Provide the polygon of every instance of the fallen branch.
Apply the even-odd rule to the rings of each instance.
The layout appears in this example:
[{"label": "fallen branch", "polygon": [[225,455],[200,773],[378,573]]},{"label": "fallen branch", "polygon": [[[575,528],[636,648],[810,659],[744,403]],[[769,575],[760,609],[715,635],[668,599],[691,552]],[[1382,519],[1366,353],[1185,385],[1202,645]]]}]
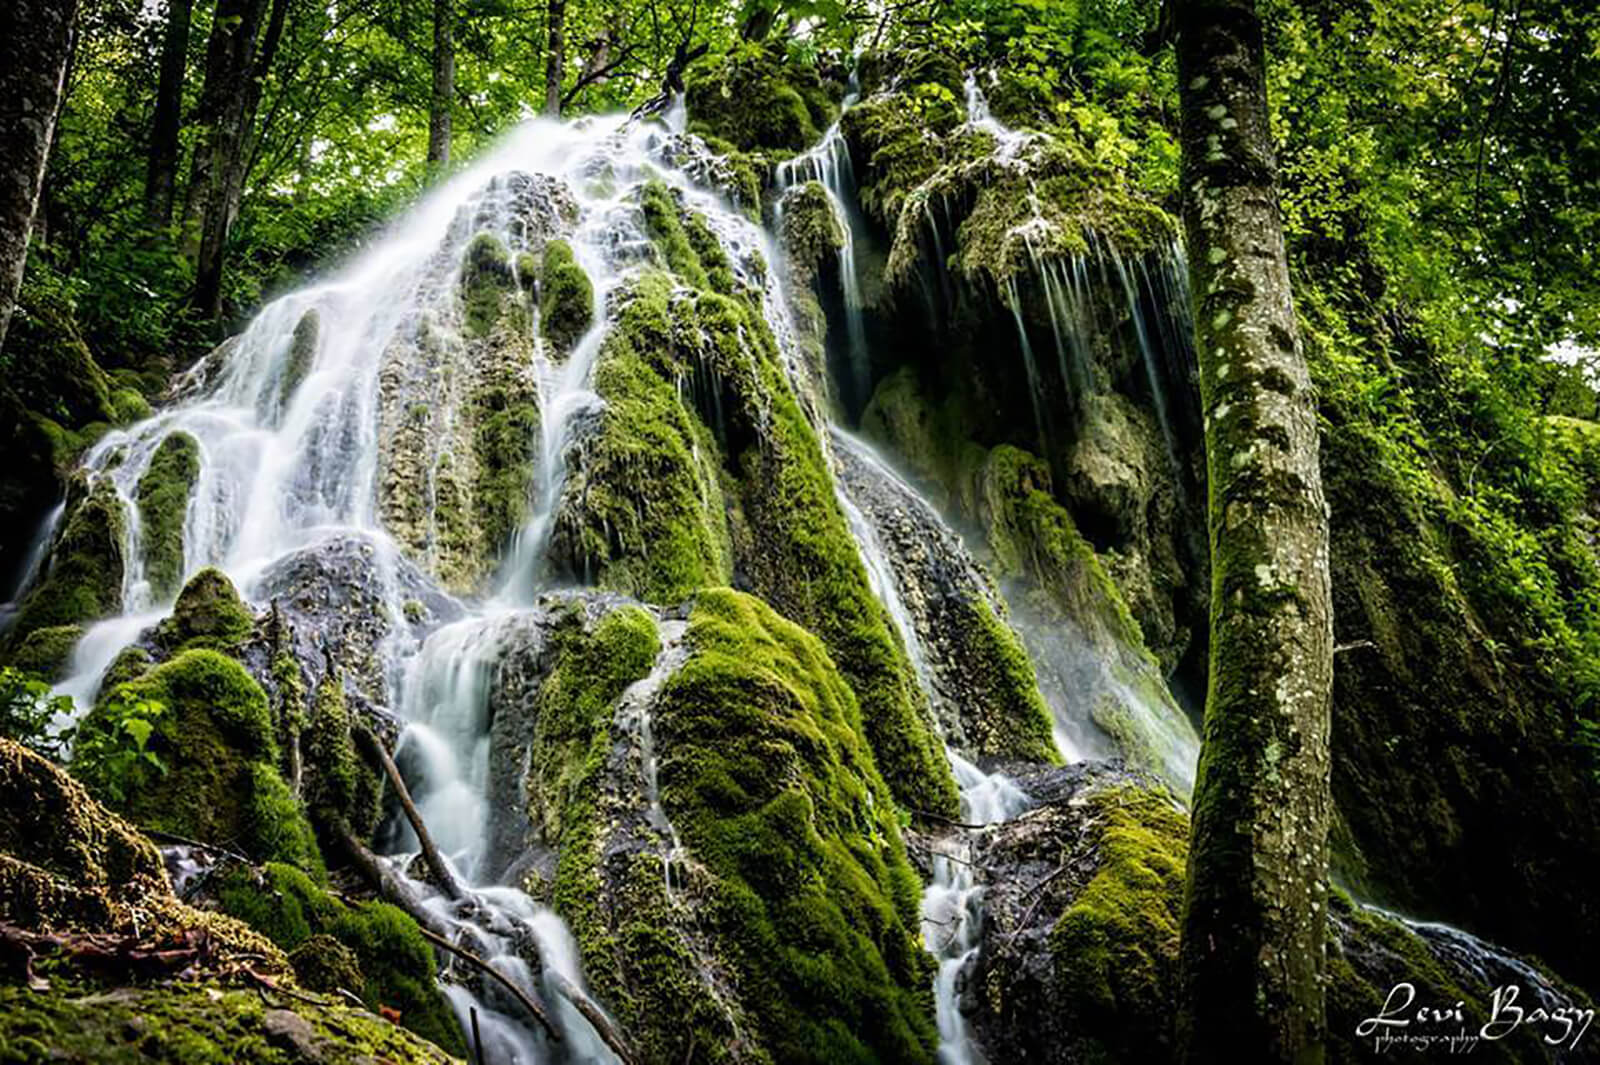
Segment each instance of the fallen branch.
[{"label": "fallen branch", "polygon": [[420,928],[423,936],[441,948],[463,959],[485,974],[493,978],[509,991],[540,1024],[552,1040],[559,1041],[561,1037],[542,1008],[519,986],[493,967],[489,962],[473,952],[426,928]]},{"label": "fallen branch", "polygon": [[173,833],[145,827],[141,827],[139,831],[150,838],[172,844],[186,846],[224,856],[247,866],[255,865],[249,858],[238,852],[229,848],[196,840]]},{"label": "fallen branch", "polygon": [[357,866],[377,890],[381,897],[409,914],[422,927],[440,935],[448,933],[449,929],[438,916],[424,906],[420,897],[397,873],[362,844],[346,824],[341,821],[337,826],[337,834],[353,864]]},{"label": "fallen branch", "polygon": [[425,860],[441,893],[452,901],[460,901],[466,894],[435,845],[428,830],[405,785],[398,768],[387,750],[369,730],[358,726],[353,731],[367,752],[385,773],[401,804],[402,808],[418,839]]},{"label": "fallen branch", "polygon": [[543,975],[546,980],[553,983],[557,992],[576,1008],[624,1065],[634,1065],[634,1058],[624,1039],[598,1005],[557,970],[546,966]]}]

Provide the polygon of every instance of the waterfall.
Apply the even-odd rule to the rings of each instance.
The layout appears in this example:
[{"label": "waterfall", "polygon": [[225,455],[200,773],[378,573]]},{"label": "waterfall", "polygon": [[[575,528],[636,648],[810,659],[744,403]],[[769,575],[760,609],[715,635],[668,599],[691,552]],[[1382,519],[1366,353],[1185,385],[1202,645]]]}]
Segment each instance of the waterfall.
[{"label": "waterfall", "polygon": [[778,164],[774,173],[780,212],[783,194],[792,188],[815,180],[823,189],[842,236],[837,255],[846,332],[846,352],[851,373],[852,396],[860,403],[865,403],[871,392],[871,359],[865,328],[865,303],[858,260],[858,242],[862,227],[858,214],[856,187],[849,145],[841,129],[842,116],[859,98],[852,75],[851,88],[841,104],[841,116],[830,125],[817,145],[801,154]]},{"label": "waterfall", "polygon": [[[139,484],[161,442],[177,432],[194,438],[200,466],[184,521],[184,574],[212,564],[228,572],[247,599],[258,599],[268,575],[292,555],[351,535],[372,546],[380,570],[403,551],[384,511],[385,467],[396,451],[386,427],[401,413],[426,420],[417,469],[429,529],[440,520],[434,493],[442,465],[451,461],[465,406],[463,378],[475,372],[456,293],[472,239],[490,233],[514,256],[547,238],[565,238],[594,286],[594,324],[560,360],[537,335],[537,313],[529,311],[530,381],[540,412],[535,467],[524,519],[489,586],[492,594],[418,643],[400,622],[407,606],[394,579],[379,579],[391,633],[381,644],[386,703],[397,708],[404,726],[397,751],[425,819],[471,897],[453,905],[419,880],[412,883],[442,923],[466,937],[497,970],[549,1005],[569,1060],[608,1061],[613,1056],[567,999],[583,984],[576,950],[560,918],[516,890],[484,880],[490,867],[489,694],[496,663],[521,614],[547,583],[543,557],[580,425],[600,404],[590,381],[606,330],[605,309],[612,294],[652,258],[652,246],[634,201],[642,184],[657,178],[682,193],[729,246],[770,250],[764,234],[683,171],[673,133],[657,124],[607,116],[563,124],[537,119],[516,130],[475,164],[435,189],[330,277],[267,304],[239,335],[190,371],[176,386],[174,404],[141,423],[108,433],[83,459],[88,474],[111,483],[124,512],[123,550],[128,561],[123,613],[89,626],[58,689],[86,710],[115,655],[171,610],[171,600],[157,601],[144,578],[137,503]],[[463,1021],[475,1009],[490,1059],[503,1063],[549,1061],[547,1042],[496,989],[445,988]],[[628,697],[637,711],[654,817],[675,840],[656,793],[646,688]],[[390,862],[404,876],[415,842],[402,830]],[[784,304],[774,281],[764,286],[769,310]],[[668,655],[647,683],[659,684],[677,660]],[[537,973],[525,958],[531,943],[540,962]],[[774,323],[781,340],[793,329]]]}]

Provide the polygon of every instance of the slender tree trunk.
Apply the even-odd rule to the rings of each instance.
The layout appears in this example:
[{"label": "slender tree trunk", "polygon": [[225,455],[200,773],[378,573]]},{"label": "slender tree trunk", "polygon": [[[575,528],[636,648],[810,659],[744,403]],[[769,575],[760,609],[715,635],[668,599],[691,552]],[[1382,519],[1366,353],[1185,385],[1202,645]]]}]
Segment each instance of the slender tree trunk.
[{"label": "slender tree trunk", "polygon": [[1261,26],[1252,0],[1179,0],[1175,3],[1185,192],[1184,215],[1196,324],[1208,465],[1212,581],[1210,677],[1194,812],[1182,943],[1183,997],[1180,1026],[1188,1062],[1313,1063],[1323,1059],[1327,831],[1331,812],[1329,740],[1332,640],[1327,511],[1320,480],[1316,405],[1295,319],[1276,188],[1276,165],[1268,121]]},{"label": "slender tree trunk", "polygon": [[433,61],[427,157],[429,163],[442,167],[449,163],[452,131],[451,109],[454,95],[454,59],[453,26],[454,13],[451,0],[434,0],[433,19]]},{"label": "slender tree trunk", "polygon": [[[221,293],[227,241],[240,206],[254,125],[264,82],[281,39],[288,6],[287,0],[273,0],[264,37],[257,41],[266,0],[220,0],[211,42],[215,49],[219,32],[224,38],[215,69],[208,60],[207,93],[214,75],[219,81],[215,112],[217,119],[206,144],[205,187],[198,195],[199,240],[192,305],[207,318],[215,319],[221,314]],[[228,15],[238,14],[237,22],[224,20],[225,8]]]},{"label": "slender tree trunk", "polygon": [[559,117],[561,113],[561,98],[562,76],[565,60],[565,27],[567,0],[548,0],[547,11],[547,32],[545,100],[543,112],[548,117]]},{"label": "slender tree trunk", "polygon": [[77,0],[8,0],[0,6],[0,350],[4,342],[21,280],[61,100],[77,11]]},{"label": "slender tree trunk", "polygon": [[153,128],[147,163],[145,199],[147,219],[162,226],[171,221],[181,125],[182,103],[192,11],[192,0],[169,0],[167,23],[163,42]]}]

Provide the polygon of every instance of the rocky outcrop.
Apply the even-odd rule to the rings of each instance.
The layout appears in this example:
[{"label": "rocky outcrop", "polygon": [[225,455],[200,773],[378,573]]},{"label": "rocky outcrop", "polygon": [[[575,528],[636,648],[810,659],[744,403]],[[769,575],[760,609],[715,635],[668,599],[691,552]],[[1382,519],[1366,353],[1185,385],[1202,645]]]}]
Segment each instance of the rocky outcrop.
[{"label": "rocky outcrop", "polygon": [[[1179,1060],[1176,1031],[1177,955],[1189,819],[1169,795],[1146,779],[1108,767],[1075,766],[1020,778],[1037,805],[1013,821],[983,831],[971,851],[988,886],[982,950],[966,978],[965,1008],[990,1059],[1054,1063],[1115,1062],[1159,1063]],[[1530,960],[1516,957],[1458,930],[1410,922],[1354,904],[1336,892],[1329,928],[1329,1062],[1371,1061],[1378,1035],[1360,1022],[1379,1013],[1395,984],[1411,982],[1419,1005],[1462,1013],[1432,1026],[1414,1022],[1404,1034],[1444,1040],[1463,1032],[1477,1036],[1494,1015],[1494,989],[1515,985],[1527,1009],[1592,1008],[1586,996]],[[1512,1031],[1503,1011],[1493,1039],[1478,1038],[1473,1051],[1491,1061],[1599,1061],[1585,1039],[1571,1040],[1579,1025],[1523,1025]]]},{"label": "rocky outcrop", "polygon": [[[0,742],[0,864],[0,937],[6,941],[8,964],[0,975],[0,1051],[19,1060],[147,1060],[297,1062],[383,1060],[443,1064],[453,1060],[438,1047],[339,997],[306,994],[292,987],[299,972],[274,942],[231,915],[192,907],[174,896],[155,845],[94,801],[76,781],[38,756],[5,739]],[[419,939],[425,973],[431,975],[432,959]]]}]

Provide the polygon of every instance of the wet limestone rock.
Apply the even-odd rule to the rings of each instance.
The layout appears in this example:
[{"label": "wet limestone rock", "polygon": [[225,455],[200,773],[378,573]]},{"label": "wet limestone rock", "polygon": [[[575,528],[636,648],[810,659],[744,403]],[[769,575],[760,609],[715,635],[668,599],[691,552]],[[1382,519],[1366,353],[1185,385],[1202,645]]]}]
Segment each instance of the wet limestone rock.
[{"label": "wet limestone rock", "polygon": [[1007,620],[1007,608],[974,558],[933,509],[862,444],[836,436],[833,451],[838,477],[871,526],[889,561],[902,603],[910,616],[946,744],[981,758],[1055,762],[1059,757],[1052,738],[1051,712],[1040,692],[1029,656]]}]

